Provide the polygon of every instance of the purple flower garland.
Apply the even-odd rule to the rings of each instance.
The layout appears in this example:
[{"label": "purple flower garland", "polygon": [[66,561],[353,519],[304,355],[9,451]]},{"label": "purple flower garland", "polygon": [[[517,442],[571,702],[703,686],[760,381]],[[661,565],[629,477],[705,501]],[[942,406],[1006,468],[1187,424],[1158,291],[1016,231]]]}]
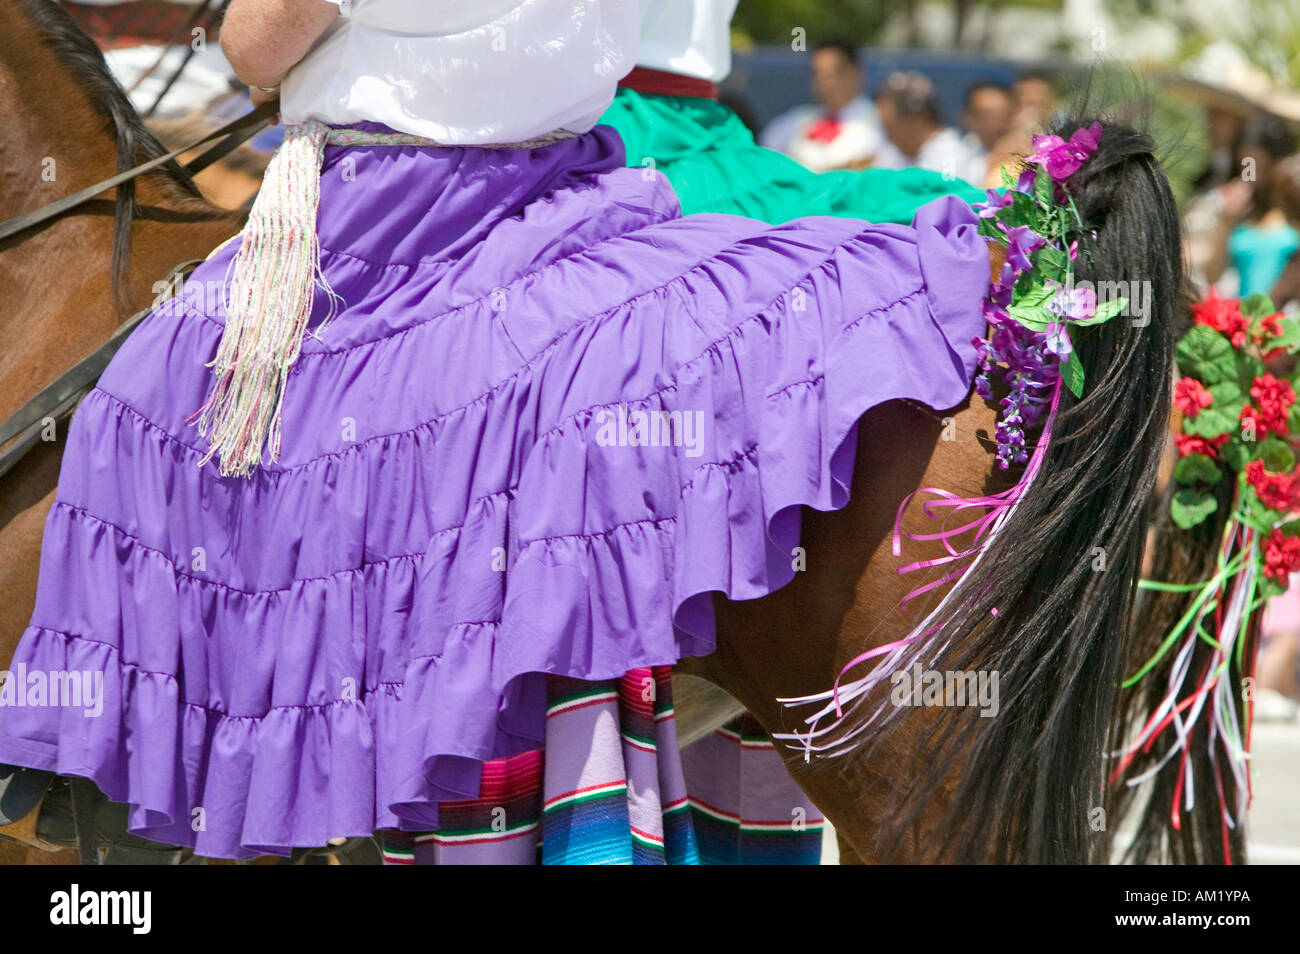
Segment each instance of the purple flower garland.
[{"label": "purple flower garland", "polygon": [[1073,288],[1073,265],[1078,253],[1077,235],[1084,232],[1078,211],[1063,185],[1097,149],[1101,135],[1100,122],[1076,131],[1067,142],[1058,136],[1034,136],[1034,152],[1025,159],[1026,167],[1014,183],[1004,171],[1004,193],[989,189],[987,202],[976,205],[982,234],[1006,246],[1005,263],[998,279],[993,282],[981,309],[991,329],[988,337],[974,337],[979,369],[974,386],[982,399],[994,399],[992,376],[999,373],[1009,393],[1000,402],[1002,409],[996,430],[998,466],[1003,470],[1029,460],[1025,431],[1038,425],[1064,371],[1069,389],[1078,397],[1082,394],[1083,372],[1073,355],[1069,326],[1105,322],[1128,305],[1124,298],[1099,307],[1093,290]]}]

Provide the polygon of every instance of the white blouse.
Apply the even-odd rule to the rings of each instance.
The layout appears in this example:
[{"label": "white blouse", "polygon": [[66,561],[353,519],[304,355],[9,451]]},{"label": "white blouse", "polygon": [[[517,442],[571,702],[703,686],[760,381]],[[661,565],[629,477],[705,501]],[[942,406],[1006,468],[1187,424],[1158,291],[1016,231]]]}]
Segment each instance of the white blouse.
[{"label": "white blouse", "polygon": [[727,77],[731,69],[730,24],[739,0],[642,0],[642,22],[640,51],[637,60],[638,65],[718,83]]},{"label": "white blouse", "polygon": [[305,57],[288,74],[281,85],[282,117],[287,124],[316,119],[335,126],[368,120],[448,145],[500,144],[526,141],[560,129],[578,133],[588,131],[612,101],[617,82],[634,67],[639,33],[639,0],[328,0],[340,6],[340,15]]}]

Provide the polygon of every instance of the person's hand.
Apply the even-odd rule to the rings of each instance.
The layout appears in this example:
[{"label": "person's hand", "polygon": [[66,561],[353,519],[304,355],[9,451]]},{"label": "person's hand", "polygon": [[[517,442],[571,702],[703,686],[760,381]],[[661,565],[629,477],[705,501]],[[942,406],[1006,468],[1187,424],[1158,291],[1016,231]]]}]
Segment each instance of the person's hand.
[{"label": "person's hand", "polygon": [[[265,89],[261,87],[253,86],[250,89],[250,95],[254,108],[268,102],[278,101],[280,95],[280,91],[278,86],[269,89]],[[280,116],[278,112],[268,118],[269,125],[277,125],[280,120]]]}]

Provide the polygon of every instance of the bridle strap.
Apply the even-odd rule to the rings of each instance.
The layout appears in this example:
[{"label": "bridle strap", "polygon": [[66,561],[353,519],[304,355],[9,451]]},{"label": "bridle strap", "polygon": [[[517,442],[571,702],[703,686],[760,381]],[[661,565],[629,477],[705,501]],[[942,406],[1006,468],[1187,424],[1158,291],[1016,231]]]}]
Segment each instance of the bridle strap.
[{"label": "bridle strap", "polygon": [[101,194],[177,158],[182,154],[211,141],[226,138],[181,168],[192,176],[227,154],[262,128],[267,118],[279,110],[279,102],[273,101],[261,105],[252,111],[191,143],[19,216],[0,223],[0,242],[59,216]]},{"label": "bridle strap", "polygon": [[[160,303],[156,301],[148,307],[134,314],[118,327],[108,341],[36,395],[0,426],[0,447],[16,438],[13,445],[0,452],[0,479],[15,466],[41,439],[41,434],[48,420],[57,421],[71,413],[96,382],[129,335]],[[203,261],[196,259],[179,264],[170,271],[163,281],[171,288],[175,289],[177,276],[192,269]]]},{"label": "bridle strap", "polygon": [[[55,380],[0,425],[0,447],[13,442],[0,453],[0,479],[6,474],[40,441],[47,420],[61,420],[71,413],[98,379],[130,333],[156,307],[156,301],[118,326],[108,341]],[[102,193],[165,163],[188,151],[213,140],[222,140],[182,168],[191,176],[223,157],[262,128],[267,117],[278,110],[278,103],[270,102],[185,146],[25,214],[0,224],[0,242],[57,217]],[[201,260],[183,262],[168,273],[165,282],[172,286],[177,274],[196,266]]]},{"label": "bridle strap", "polygon": [[[179,34],[182,41],[187,47],[181,62],[164,85],[152,104],[144,113],[145,118],[152,117],[180,77],[196,51],[195,46],[189,40],[192,31],[202,17],[209,12],[214,0],[203,0],[196,7]],[[162,54],[150,69],[138,79],[136,85],[148,75],[155,71],[165,57],[169,48],[164,46]],[[220,21],[230,0],[223,0],[213,14],[214,19]]]}]

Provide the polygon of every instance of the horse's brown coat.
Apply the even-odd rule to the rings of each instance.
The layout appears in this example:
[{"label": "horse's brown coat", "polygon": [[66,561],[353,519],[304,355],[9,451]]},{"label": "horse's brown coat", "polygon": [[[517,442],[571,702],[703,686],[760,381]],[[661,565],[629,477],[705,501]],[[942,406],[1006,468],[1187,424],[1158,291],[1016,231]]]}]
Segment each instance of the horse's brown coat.
[{"label": "horse's brown coat", "polygon": [[[67,216],[20,242],[0,249],[0,420],[6,419],[40,390],[104,342],[127,314],[114,304],[110,280],[113,222],[110,191],[87,210]],[[0,113],[6,124],[0,139],[0,221],[15,217],[117,172],[115,142],[83,90],[35,33],[17,3],[0,1]],[[0,659],[9,660],[33,612],[42,528],[54,496],[63,444],[61,427],[58,441],[41,443],[0,482]],[[152,286],[180,261],[203,257],[238,229],[239,217],[180,193],[165,175],[154,173],[136,180],[139,205],[178,214],[181,221],[136,220],[132,235],[130,293],[138,308],[153,299]],[[31,852],[27,860],[39,863],[71,862],[75,854]],[[0,845],[0,860],[12,860],[16,849]]]}]

